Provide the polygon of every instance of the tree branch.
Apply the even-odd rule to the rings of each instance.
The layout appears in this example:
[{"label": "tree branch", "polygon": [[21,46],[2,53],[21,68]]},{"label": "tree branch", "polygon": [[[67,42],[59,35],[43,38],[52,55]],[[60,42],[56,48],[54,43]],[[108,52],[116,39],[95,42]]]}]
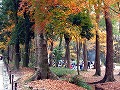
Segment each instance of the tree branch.
[{"label": "tree branch", "polygon": [[111,10],[118,14],[120,14],[120,12],[113,9],[114,8],[109,7]]}]

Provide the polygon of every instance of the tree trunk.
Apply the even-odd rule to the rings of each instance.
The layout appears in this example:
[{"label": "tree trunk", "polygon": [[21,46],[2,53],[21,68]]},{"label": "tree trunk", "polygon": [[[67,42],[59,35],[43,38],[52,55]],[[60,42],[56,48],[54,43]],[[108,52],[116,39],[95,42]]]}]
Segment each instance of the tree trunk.
[{"label": "tree trunk", "polygon": [[95,5],[96,15],[96,50],[95,63],[95,68],[96,70],[95,74],[96,76],[100,76],[101,75],[100,62],[100,50],[99,37],[99,32],[98,34],[99,26],[99,18],[100,18],[99,14],[98,10],[99,12],[98,8],[99,10],[99,6]]},{"label": "tree trunk", "polygon": [[107,36],[107,49],[106,62],[105,76],[104,77],[102,80],[102,82],[110,82],[108,81],[112,82],[110,81],[115,81],[113,73],[113,38],[112,25],[110,18],[109,7],[108,8],[107,4],[105,4],[105,16],[106,30],[107,34],[106,32]]},{"label": "tree trunk", "polygon": [[83,44],[83,56],[84,66],[83,70],[86,71],[87,71],[87,64],[88,66],[87,57],[87,49],[86,42],[86,38],[85,41]]},{"label": "tree trunk", "polygon": [[[45,30],[45,26],[47,22],[46,23],[46,18],[44,21],[42,17],[44,16],[42,14],[38,14],[42,12],[43,13],[42,9],[43,10],[42,8],[41,10],[41,5],[39,4],[35,4],[35,7],[34,5],[36,12],[35,10],[34,16],[35,14],[35,40],[36,38],[35,43],[36,49],[35,47],[36,53],[35,51],[37,63],[37,68],[36,72],[33,77],[33,79],[31,78],[33,80],[37,79],[37,80],[41,79],[45,79],[54,78],[51,76],[54,76],[50,70],[49,68],[48,61],[48,57],[47,46],[47,42],[45,34],[46,34],[44,28]],[[40,1],[35,1],[35,3],[37,3]],[[40,19],[40,20],[37,19],[41,18]],[[38,11],[39,8],[39,13]],[[43,2],[45,2],[44,0]],[[46,13],[45,15],[47,15]]]},{"label": "tree trunk", "polygon": [[95,59],[94,65],[94,69],[96,69],[96,61]]},{"label": "tree trunk", "polygon": [[38,74],[37,79],[48,79],[49,78],[49,74],[50,70],[49,69],[48,60],[47,47],[47,43],[45,39],[45,37],[43,33],[40,33],[39,36],[39,43],[37,43],[39,47],[38,48],[39,52],[38,50]]},{"label": "tree trunk", "polygon": [[80,58],[80,54],[81,44],[77,39],[77,46],[76,44],[77,50],[77,71],[78,75],[80,75],[80,71],[79,73],[80,68],[79,64]]},{"label": "tree trunk", "polygon": [[47,42],[45,38],[45,36],[41,31],[40,33],[36,33],[36,38],[34,39],[38,39],[36,41],[36,47],[37,45],[36,52],[37,56],[36,54],[37,58],[36,56],[37,62],[37,70],[35,74],[29,79],[33,80],[46,79],[58,79],[58,77],[50,71],[48,63],[48,59],[47,46]]},{"label": "tree trunk", "polygon": [[53,62],[53,52],[52,54],[53,48],[53,39],[51,42],[50,50],[51,52],[49,58],[49,65],[52,66]]},{"label": "tree trunk", "polygon": [[18,26],[17,28],[18,20],[18,15],[17,15],[19,4],[19,0],[13,0],[14,7],[14,11],[13,12],[15,25],[15,30],[17,31],[16,35],[17,33],[16,37],[15,46],[15,69],[18,70],[19,69],[20,55],[19,49],[20,49],[19,45],[19,41],[18,28],[17,30]]},{"label": "tree trunk", "polygon": [[9,55],[10,51],[10,46],[8,44],[8,53],[7,58],[8,62],[7,62],[9,65],[10,57],[9,59],[10,53]]},{"label": "tree trunk", "polygon": [[28,67],[29,61],[29,49],[30,35],[30,26],[31,28],[30,24],[29,15],[26,13],[27,11],[24,12],[25,24],[25,31],[26,29],[25,34],[25,49],[24,56],[23,65],[24,67]]},{"label": "tree trunk", "polygon": [[[119,50],[120,46],[120,41],[119,39],[118,45],[118,47],[119,45],[118,50],[119,48],[118,53],[120,53],[120,48]],[[119,23],[118,21],[119,25],[119,34],[120,32],[120,14],[119,17]],[[118,2],[119,14],[120,12],[120,2]],[[120,56],[118,54],[118,60],[120,63]]]},{"label": "tree trunk", "polygon": [[60,41],[59,46],[60,50],[62,46],[62,40],[63,36],[61,34],[60,36]]},{"label": "tree trunk", "polygon": [[[118,8],[119,13],[120,11],[120,2],[117,2]],[[120,15],[119,17],[119,34],[120,32]]]},{"label": "tree trunk", "polygon": [[34,43],[35,45],[35,53],[34,57],[35,55],[35,60],[36,62],[35,67],[37,67],[38,60],[39,60],[38,56],[39,52],[38,54],[39,48],[38,50],[39,46],[38,47],[39,43],[38,45],[39,41],[39,34],[37,34],[35,33]]},{"label": "tree trunk", "polygon": [[[24,67],[28,67],[29,61],[29,41],[30,40],[26,39],[25,44],[25,50],[24,54],[23,65]],[[26,36],[27,38],[27,35]]]},{"label": "tree trunk", "polygon": [[79,68],[79,62],[80,56],[79,52],[80,54],[79,42],[77,40],[77,46],[76,44],[77,50],[77,71],[78,75],[80,75]]},{"label": "tree trunk", "polygon": [[10,51],[9,49],[10,54],[9,52],[9,57],[10,61],[14,61],[14,57],[13,59],[14,55],[14,51],[15,53],[14,49],[14,45],[10,45],[9,47]]},{"label": "tree trunk", "polygon": [[70,39],[69,35],[65,34],[64,33],[65,43],[66,50],[65,55],[65,59],[67,62],[67,68],[70,68],[70,48],[69,47]]},{"label": "tree trunk", "polygon": [[36,72],[31,79],[33,80],[46,79],[58,79],[58,77],[50,71],[48,63],[48,59],[47,46],[47,42],[45,38],[45,36],[42,32],[40,33],[36,36],[40,36],[36,38],[37,40],[37,45],[38,49],[36,50],[38,50],[36,54],[38,54],[37,57],[37,71]]},{"label": "tree trunk", "polygon": [[100,53],[99,42],[99,38],[98,31],[96,31],[96,54],[95,58],[96,64],[95,63],[96,67],[96,70],[95,75],[100,76],[101,76],[100,61]]},{"label": "tree trunk", "polygon": [[16,42],[15,47],[15,69],[18,70],[19,68],[20,56],[19,48],[20,50],[19,43],[19,38]]},{"label": "tree trunk", "polygon": [[[120,33],[120,19],[119,19],[119,22],[118,22],[119,23],[119,33]],[[120,17],[119,17],[120,18]]]},{"label": "tree trunk", "polygon": [[[60,38],[59,47],[60,52],[62,48],[63,35],[64,34],[60,34]],[[62,68],[65,64],[66,60],[64,60],[62,64]],[[63,60],[63,57],[62,58]]]}]

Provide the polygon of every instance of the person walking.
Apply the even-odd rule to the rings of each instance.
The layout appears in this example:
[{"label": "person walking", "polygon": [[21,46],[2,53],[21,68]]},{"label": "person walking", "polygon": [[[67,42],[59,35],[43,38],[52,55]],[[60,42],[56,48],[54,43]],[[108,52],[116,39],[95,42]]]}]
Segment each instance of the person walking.
[{"label": "person walking", "polygon": [[90,66],[91,62],[89,60],[88,62],[88,69],[90,69]]}]

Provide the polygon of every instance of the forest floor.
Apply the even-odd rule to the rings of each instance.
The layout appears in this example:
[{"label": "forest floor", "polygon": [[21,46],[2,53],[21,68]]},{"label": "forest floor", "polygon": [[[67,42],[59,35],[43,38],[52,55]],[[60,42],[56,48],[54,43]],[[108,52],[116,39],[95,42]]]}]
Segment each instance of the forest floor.
[{"label": "forest floor", "polygon": [[[18,89],[16,90],[37,90],[37,88],[39,88],[38,90],[86,90],[82,88],[77,86],[65,81],[57,80],[42,80],[31,82],[33,83],[26,84],[24,81],[28,79],[34,72],[34,70],[29,68],[22,68],[18,71],[20,72],[17,71],[18,72],[13,71],[15,72],[12,72],[15,76],[16,77],[18,78],[17,83],[18,81]],[[120,90],[120,75],[117,74],[120,72],[120,67],[115,66],[117,67],[114,70],[114,76],[116,80],[115,82],[111,82],[95,84],[89,84],[94,88],[91,90],[95,90],[95,86],[101,88],[98,90]],[[100,76],[93,76],[95,73],[95,69],[89,69],[87,72],[83,71],[80,72],[80,75],[82,75],[84,79],[87,83],[91,83],[99,81],[103,79],[105,70],[105,67],[101,67],[102,75]],[[29,87],[27,86],[35,88],[33,89],[29,89],[25,87]]]},{"label": "forest floor", "polygon": [[[95,85],[98,89],[99,87],[99,90],[120,90],[120,75],[118,75],[120,71],[120,66],[115,66],[114,71],[114,77],[116,81],[114,82],[99,83],[97,84],[91,84],[89,85],[93,86],[93,90],[95,90]],[[95,69],[90,69],[86,72],[82,72],[80,73],[83,77],[86,82],[89,83],[97,82],[103,79],[105,72],[105,68],[103,65],[101,68],[101,76],[94,76],[95,73]]]},{"label": "forest floor", "polygon": [[18,78],[16,82],[18,83],[17,90],[85,90],[85,89],[74,84],[72,84],[66,81],[60,80],[52,80],[48,79],[42,80],[38,80],[27,83],[25,81],[29,79],[34,73],[34,70],[29,68],[20,68],[20,70],[18,71],[12,71],[12,75],[13,73],[15,77]]}]

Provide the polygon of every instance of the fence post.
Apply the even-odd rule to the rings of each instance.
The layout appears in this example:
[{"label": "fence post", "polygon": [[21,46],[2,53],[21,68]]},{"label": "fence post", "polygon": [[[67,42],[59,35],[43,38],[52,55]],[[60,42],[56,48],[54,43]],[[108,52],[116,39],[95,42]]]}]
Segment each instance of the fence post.
[{"label": "fence post", "polygon": [[12,90],[13,90],[13,86],[14,80],[13,82],[14,76],[13,74],[12,76]]},{"label": "fence post", "polygon": [[11,83],[11,71],[10,69],[9,73],[10,85]]},{"label": "fence post", "polygon": [[15,82],[15,90],[17,90],[17,82]]}]

